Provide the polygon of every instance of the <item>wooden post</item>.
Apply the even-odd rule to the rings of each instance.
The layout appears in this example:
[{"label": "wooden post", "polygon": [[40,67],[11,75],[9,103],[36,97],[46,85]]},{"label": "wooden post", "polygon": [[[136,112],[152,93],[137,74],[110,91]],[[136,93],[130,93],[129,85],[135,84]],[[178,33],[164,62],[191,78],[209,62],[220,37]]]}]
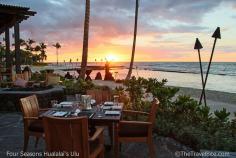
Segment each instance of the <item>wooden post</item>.
[{"label": "wooden post", "polygon": [[5,55],[6,59],[6,68],[11,68],[12,62],[10,52],[10,43],[9,32],[9,28],[6,28],[5,31],[5,39],[6,53]]},{"label": "wooden post", "polygon": [[15,58],[16,72],[17,74],[21,73],[21,61],[20,46],[20,37],[19,26],[19,22],[16,22],[14,26],[15,43]]},{"label": "wooden post", "polygon": [[[202,85],[203,88],[204,86],[204,80],[202,66],[201,57],[200,53],[200,49],[204,48],[203,47],[198,38],[196,38],[196,40],[194,48],[195,49],[199,50],[198,51],[199,61],[201,73]],[[204,99],[205,107],[207,105],[206,100],[206,95],[204,90],[203,95],[204,95]],[[199,100],[199,105],[201,105],[201,103]]]},{"label": "wooden post", "polygon": [[[200,66],[201,75],[202,83],[202,87],[204,87],[204,79],[203,75],[202,64],[200,52],[200,49],[198,49],[199,62]],[[206,98],[205,89],[203,92],[204,102],[205,106],[207,106]],[[199,103],[200,105],[200,102]]]},{"label": "wooden post", "polygon": [[209,72],[211,65],[214,52],[216,43],[217,41],[217,39],[221,39],[220,27],[217,27],[217,28],[213,34],[212,37],[214,38],[214,42],[211,55],[210,60],[208,65],[208,69],[207,70],[204,84],[201,95],[199,104],[201,104],[203,96],[203,92],[204,93],[207,81]]}]

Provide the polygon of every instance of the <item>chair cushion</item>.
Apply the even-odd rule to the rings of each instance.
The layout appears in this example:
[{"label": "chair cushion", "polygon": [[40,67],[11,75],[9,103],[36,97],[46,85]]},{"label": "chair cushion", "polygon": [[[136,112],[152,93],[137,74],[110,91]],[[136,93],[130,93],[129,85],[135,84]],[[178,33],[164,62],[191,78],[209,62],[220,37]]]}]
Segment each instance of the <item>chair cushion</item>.
[{"label": "chair cushion", "polygon": [[120,125],[119,129],[120,127],[119,136],[122,137],[147,137],[148,133],[148,130],[147,126],[143,125],[131,124],[120,124]]},{"label": "chair cushion", "polygon": [[30,130],[28,131],[37,132],[42,132],[43,133],[44,132],[42,120],[35,120],[31,122],[28,129]]}]

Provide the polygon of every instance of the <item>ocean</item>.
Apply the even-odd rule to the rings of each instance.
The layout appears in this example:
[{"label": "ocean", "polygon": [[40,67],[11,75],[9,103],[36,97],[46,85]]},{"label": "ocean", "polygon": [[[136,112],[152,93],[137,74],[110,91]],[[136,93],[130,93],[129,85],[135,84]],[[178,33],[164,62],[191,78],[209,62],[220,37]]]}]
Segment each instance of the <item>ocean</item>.
[{"label": "ocean", "polygon": [[[200,74],[200,68],[199,63],[195,62],[142,62],[138,63],[135,63],[135,67],[136,65],[138,69],[148,70],[157,71],[173,72],[182,73],[187,73]],[[219,75],[236,76],[236,63],[230,62],[231,63],[221,62],[213,62],[211,65],[209,74]],[[208,65],[207,61],[202,63],[203,68],[203,72],[206,73]]]},{"label": "ocean", "polygon": [[[156,78],[160,80],[167,79],[168,81],[167,85],[173,86],[194,88],[201,89],[202,85],[200,71],[200,67],[198,62],[135,62],[134,64],[133,75],[137,77],[152,78]],[[206,88],[208,90],[212,90],[232,93],[236,93],[236,62],[213,62],[210,69],[207,83]],[[124,79],[128,71],[129,63],[127,62],[114,62],[110,64],[113,66],[121,65],[125,67],[122,69],[112,69],[111,71],[116,79]],[[68,64],[61,63],[61,67],[76,67],[80,65],[79,63],[71,63],[73,64],[66,63]],[[207,62],[202,63],[203,67],[204,77],[205,79],[205,74],[207,70],[208,64]],[[98,70],[91,72],[91,77],[94,78],[99,71]],[[92,62],[87,65],[102,65],[105,63],[98,63]],[[57,73],[63,75],[67,72],[63,71],[57,70]],[[78,76],[77,72],[71,71],[70,73],[75,76]],[[104,78],[104,71],[100,70],[100,71]]]}]

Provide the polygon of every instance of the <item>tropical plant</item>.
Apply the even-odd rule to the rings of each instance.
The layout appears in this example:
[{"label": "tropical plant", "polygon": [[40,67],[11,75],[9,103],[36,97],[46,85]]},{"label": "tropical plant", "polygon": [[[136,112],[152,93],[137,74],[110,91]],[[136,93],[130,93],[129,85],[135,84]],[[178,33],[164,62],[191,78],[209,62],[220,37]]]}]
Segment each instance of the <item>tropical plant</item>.
[{"label": "tropical plant", "polygon": [[[5,49],[1,41],[0,44],[0,63],[2,66],[2,58],[4,57],[5,53]],[[1,69],[1,65],[0,67]]]},{"label": "tropical plant", "polygon": [[36,61],[39,62],[40,62],[41,58],[40,60],[40,53],[39,53],[41,49],[40,45],[36,45],[34,48],[34,52],[36,52],[35,57],[36,57]]},{"label": "tropical plant", "polygon": [[[236,112],[235,114],[235,118],[229,121],[229,117],[230,113],[225,110],[227,109],[217,110],[211,114],[210,107],[206,106],[199,105],[198,102],[189,96],[181,95],[177,95],[178,89],[176,88],[166,86],[167,80],[147,79],[131,77],[130,81],[125,82],[127,89],[117,88],[115,92],[121,96],[121,93],[126,93],[127,90],[130,96],[131,104],[139,104],[137,105],[127,106],[129,103],[124,108],[140,109],[147,112],[150,107],[150,102],[141,100],[145,97],[146,93],[151,93],[153,97],[157,97],[160,101],[160,105],[157,114],[156,122],[154,127],[154,131],[159,135],[173,138],[178,141],[190,147],[194,150],[198,151],[201,149],[209,150],[213,150],[236,151]],[[136,119],[144,120],[145,118],[140,117],[136,118],[131,118]],[[125,119],[131,119],[130,117]]]},{"label": "tropical plant", "polygon": [[88,48],[89,32],[89,26],[90,10],[90,0],[86,0],[86,4],[84,24],[84,28],[83,45],[82,59],[81,64],[81,71],[79,77],[83,79],[85,78],[86,71],[87,65],[88,52]]},{"label": "tropical plant", "polygon": [[134,30],[133,43],[132,52],[130,64],[128,73],[126,77],[126,80],[130,79],[130,78],[132,74],[132,72],[134,61],[135,52],[136,44],[137,29],[138,21],[138,14],[139,4],[139,0],[136,0],[135,15],[135,19]]},{"label": "tropical plant", "polygon": [[62,84],[62,85],[66,87],[66,94],[70,95],[79,94],[86,94],[86,91],[89,89],[91,89],[95,87],[95,85],[90,81],[86,81],[82,79],[77,79],[79,80],[64,80]]},{"label": "tropical plant", "polygon": [[[24,54],[24,58],[22,62],[26,64],[30,64],[35,63],[33,64],[40,62],[44,60],[46,55],[46,50],[45,50],[46,48],[44,43],[41,43],[37,44],[33,39],[29,39],[26,41],[22,39],[20,39],[20,43],[21,47],[25,47],[24,50],[21,50],[22,54]],[[39,52],[41,53],[38,53]]]},{"label": "tropical plant", "polygon": [[129,92],[130,100],[131,98],[131,103],[134,109],[136,110],[140,110],[142,108],[140,107],[142,103],[142,97],[145,91],[144,88],[145,79],[144,78],[140,78],[136,79],[137,78],[133,76],[130,80],[126,80],[124,84],[127,88],[125,90]]},{"label": "tropical plant", "polygon": [[31,54],[34,50],[36,48],[32,45],[36,43],[33,39],[28,39],[28,40],[24,42],[25,41],[21,41],[23,46],[24,45],[27,47],[25,48],[28,52],[29,50]]},{"label": "tropical plant", "polygon": [[39,53],[40,59],[42,62],[47,59],[46,51],[47,47],[48,46],[44,43],[42,42],[39,44],[40,48],[40,55]]},{"label": "tropical plant", "polygon": [[54,45],[52,46],[56,48],[57,62],[57,66],[58,64],[58,51],[61,47],[61,46],[58,42],[56,44],[52,44]]},{"label": "tropical plant", "polygon": [[[38,44],[37,42],[32,39],[24,40],[25,39],[20,39],[20,45],[21,59],[21,63],[24,64],[28,65],[29,64],[43,64],[39,62],[43,62],[46,58],[47,57],[46,52],[46,46],[43,42]],[[14,51],[10,51],[10,58],[12,59],[14,55]],[[3,48],[2,53],[6,54],[5,53],[5,47],[1,46]],[[12,45],[14,46],[15,44],[13,43]],[[38,53],[39,52],[41,53]]]}]

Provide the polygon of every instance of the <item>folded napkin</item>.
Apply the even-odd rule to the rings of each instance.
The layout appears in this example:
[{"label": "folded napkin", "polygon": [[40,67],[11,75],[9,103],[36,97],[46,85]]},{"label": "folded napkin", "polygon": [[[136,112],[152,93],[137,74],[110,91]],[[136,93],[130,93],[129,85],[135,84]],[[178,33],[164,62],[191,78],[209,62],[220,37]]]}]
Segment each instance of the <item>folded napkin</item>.
[{"label": "folded napkin", "polygon": [[66,101],[62,102],[59,104],[68,105],[73,105],[74,102]]},{"label": "folded napkin", "polygon": [[117,110],[121,110],[122,108],[122,106],[112,106],[112,109]]},{"label": "folded napkin", "polygon": [[106,110],[105,115],[120,115],[120,111],[107,111]]},{"label": "folded napkin", "polygon": [[72,107],[74,103],[72,102],[62,102],[58,105],[61,107]]},{"label": "folded napkin", "polygon": [[111,110],[109,109],[117,110],[121,110],[122,108],[122,106],[103,106],[102,109],[105,110]]}]

